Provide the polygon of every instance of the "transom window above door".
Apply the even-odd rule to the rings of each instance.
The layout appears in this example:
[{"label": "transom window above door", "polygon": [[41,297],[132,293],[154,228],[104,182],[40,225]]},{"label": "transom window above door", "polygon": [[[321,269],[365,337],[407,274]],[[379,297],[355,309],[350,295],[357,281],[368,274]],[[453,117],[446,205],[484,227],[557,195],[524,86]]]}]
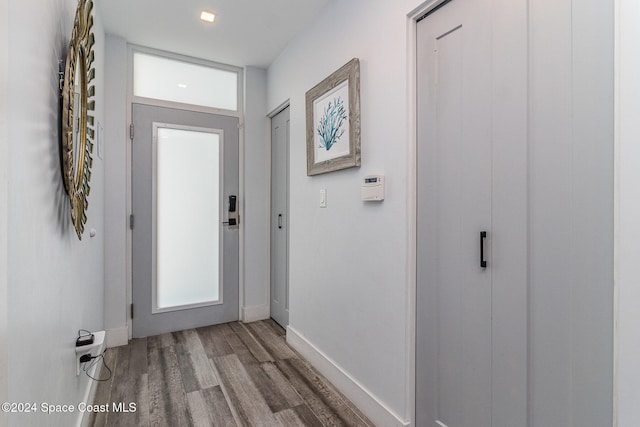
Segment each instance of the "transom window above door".
[{"label": "transom window above door", "polygon": [[134,97],[153,99],[235,112],[239,110],[239,79],[240,70],[230,66],[219,65],[215,66],[171,58],[134,50],[133,55],[133,93]]}]

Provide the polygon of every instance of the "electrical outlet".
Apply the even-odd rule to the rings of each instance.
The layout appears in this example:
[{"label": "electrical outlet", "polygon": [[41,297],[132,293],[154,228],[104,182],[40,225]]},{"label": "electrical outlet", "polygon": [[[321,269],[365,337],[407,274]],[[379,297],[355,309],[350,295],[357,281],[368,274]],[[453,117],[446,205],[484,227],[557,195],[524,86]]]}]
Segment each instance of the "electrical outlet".
[{"label": "electrical outlet", "polygon": [[88,355],[90,356],[95,355],[101,352],[103,348],[105,341],[106,331],[97,331],[92,334],[94,338],[92,342],[84,345],[80,345],[75,347],[76,359],[76,375],[80,375],[81,365],[82,363],[86,363],[85,361],[81,361],[82,356]]}]

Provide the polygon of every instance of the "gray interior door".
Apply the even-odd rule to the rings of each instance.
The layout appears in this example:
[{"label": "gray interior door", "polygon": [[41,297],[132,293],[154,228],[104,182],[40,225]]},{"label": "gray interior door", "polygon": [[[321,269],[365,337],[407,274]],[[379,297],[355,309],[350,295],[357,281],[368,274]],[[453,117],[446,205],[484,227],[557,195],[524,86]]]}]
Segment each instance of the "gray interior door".
[{"label": "gray interior door", "polygon": [[481,19],[485,1],[459,1],[453,0],[418,23],[418,244],[416,425],[434,427],[488,427],[492,425],[492,260],[491,256],[492,226],[492,190],[491,41],[491,23]]},{"label": "gray interior door", "polygon": [[271,224],[270,228],[271,240],[271,317],[282,326],[286,328],[289,320],[288,252],[288,232],[289,228],[288,201],[289,135],[289,109],[288,107],[272,118],[271,191]]},{"label": "gray interior door", "polygon": [[234,212],[230,212],[230,199],[238,194],[238,118],[137,104],[133,104],[134,138],[132,152],[132,191],[134,220],[132,238],[133,337],[141,337],[238,320],[238,227],[223,223],[236,214],[239,209],[236,198]]}]

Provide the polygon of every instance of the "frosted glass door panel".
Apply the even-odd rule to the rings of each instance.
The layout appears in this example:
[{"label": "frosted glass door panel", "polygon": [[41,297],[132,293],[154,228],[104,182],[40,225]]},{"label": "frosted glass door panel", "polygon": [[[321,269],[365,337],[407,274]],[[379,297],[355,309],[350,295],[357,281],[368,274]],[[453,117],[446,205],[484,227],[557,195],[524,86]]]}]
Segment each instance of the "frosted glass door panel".
[{"label": "frosted glass door panel", "polygon": [[137,52],[133,55],[134,69],[133,89],[136,96],[234,111],[238,111],[238,72],[215,68]]},{"label": "frosted glass door panel", "polygon": [[206,305],[221,302],[220,281],[220,235],[221,213],[220,208],[221,166],[221,135],[217,133],[162,127],[156,126],[156,165],[155,174],[156,182],[155,243],[156,255],[154,312],[170,310],[177,307]]}]

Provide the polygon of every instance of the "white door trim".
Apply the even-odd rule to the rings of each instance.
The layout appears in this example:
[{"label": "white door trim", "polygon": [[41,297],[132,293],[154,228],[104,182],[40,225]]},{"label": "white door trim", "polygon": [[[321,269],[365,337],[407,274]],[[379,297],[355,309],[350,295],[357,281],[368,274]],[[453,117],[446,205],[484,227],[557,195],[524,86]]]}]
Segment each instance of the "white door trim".
[{"label": "white door trim", "polygon": [[290,99],[288,99],[274,109],[269,113],[267,115],[268,118],[271,119],[287,108],[290,107]]},{"label": "white door trim", "polygon": [[640,70],[640,57],[634,44],[640,37],[640,31],[637,26],[637,3],[633,0],[615,0],[615,40],[614,79],[615,85],[614,168],[614,312],[613,427],[626,427],[637,424],[637,420],[640,414],[637,404],[640,393],[640,366],[637,362],[637,353],[640,348],[637,341],[637,330],[640,320],[637,310],[640,299],[640,287],[638,283],[640,272],[636,259],[640,246],[640,230],[638,226],[638,216],[640,205],[637,200],[637,182],[640,175],[638,171],[638,149],[637,140],[640,135],[635,118],[640,109],[640,105],[637,101],[640,89],[637,84],[637,74]]}]

